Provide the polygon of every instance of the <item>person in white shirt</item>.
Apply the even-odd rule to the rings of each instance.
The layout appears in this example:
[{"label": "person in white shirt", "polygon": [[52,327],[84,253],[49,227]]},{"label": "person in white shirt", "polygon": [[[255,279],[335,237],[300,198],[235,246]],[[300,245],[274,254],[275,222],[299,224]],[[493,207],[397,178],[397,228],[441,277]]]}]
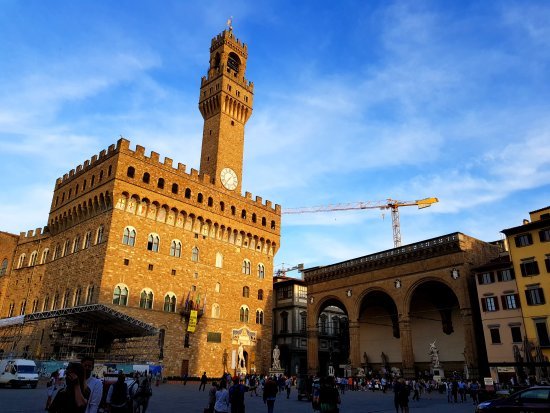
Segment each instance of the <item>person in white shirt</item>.
[{"label": "person in white shirt", "polygon": [[86,375],[87,384],[91,391],[85,413],[97,413],[99,406],[101,402],[103,390],[103,384],[101,380],[97,378],[92,376],[95,361],[93,357],[89,356],[85,356],[81,359],[81,363],[84,368]]}]

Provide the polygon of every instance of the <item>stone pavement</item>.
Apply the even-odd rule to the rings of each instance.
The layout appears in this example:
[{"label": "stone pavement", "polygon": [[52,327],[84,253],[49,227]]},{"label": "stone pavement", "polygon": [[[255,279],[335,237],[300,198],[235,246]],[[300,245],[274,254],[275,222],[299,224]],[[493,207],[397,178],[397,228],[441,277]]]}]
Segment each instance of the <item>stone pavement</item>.
[{"label": "stone pavement", "polygon": [[[148,413],[202,413],[207,404],[209,384],[204,391],[198,392],[198,383],[190,382],[185,386],[178,384],[163,384],[158,387],[153,387],[153,396],[150,400]],[[44,408],[46,397],[46,387],[42,384],[36,389],[22,389],[0,388],[0,413],[44,413]],[[384,394],[379,391],[375,392],[360,392],[347,392],[342,396],[341,413],[391,413],[395,412],[393,405],[393,394],[389,393]],[[410,402],[410,413],[474,413],[474,407],[471,402],[460,404],[448,404],[445,395],[433,393],[428,398],[426,394],[419,402]],[[275,413],[313,413],[311,402],[297,401],[297,391],[293,388],[290,399],[286,400],[286,394],[281,393],[275,404]],[[251,396],[247,394],[245,399],[246,413],[267,413],[267,409],[262,400],[261,396]]]}]

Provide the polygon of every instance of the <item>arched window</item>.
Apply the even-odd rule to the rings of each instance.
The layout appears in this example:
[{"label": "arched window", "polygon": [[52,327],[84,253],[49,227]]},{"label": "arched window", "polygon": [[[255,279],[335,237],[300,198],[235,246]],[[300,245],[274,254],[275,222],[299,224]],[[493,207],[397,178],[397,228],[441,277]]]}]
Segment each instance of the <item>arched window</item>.
[{"label": "arched window", "polygon": [[117,285],[114,290],[113,297],[113,304],[118,305],[127,306],[128,302],[128,298],[129,292],[128,288],[126,286],[121,284],[122,285]]},{"label": "arched window", "polygon": [[257,298],[258,296],[258,300],[263,300],[264,293],[262,289],[259,289],[258,291]]},{"label": "arched window", "polygon": [[234,215],[232,216],[236,215],[236,208],[233,206],[231,206],[231,215]]},{"label": "arched window", "polygon": [[208,206],[211,207],[213,206],[213,199],[214,198],[210,197],[208,199]]},{"label": "arched window", "polygon": [[220,211],[223,212],[224,212],[225,209],[225,205],[223,201],[221,201],[220,204]]},{"label": "arched window", "polygon": [[264,265],[260,263],[257,268],[258,278],[260,279],[264,279],[265,277],[265,269]]},{"label": "arched window", "polygon": [[218,268],[222,268],[223,266],[223,254],[219,252],[217,252],[216,255],[216,259],[215,266]]},{"label": "arched window", "polygon": [[25,255],[24,253],[20,255],[17,268],[19,268],[17,269],[23,268],[25,259],[26,257],[26,253]]},{"label": "arched window", "polygon": [[13,316],[14,309],[15,305],[14,303],[11,303],[9,307],[7,316],[8,318]]},{"label": "arched window", "polygon": [[31,313],[35,313],[38,312],[38,299],[36,299],[34,300],[33,301],[31,312]]},{"label": "arched window", "polygon": [[73,253],[79,252],[81,244],[81,240],[80,235],[77,235],[74,240],[73,243]]},{"label": "arched window", "polygon": [[150,184],[150,174],[147,172],[146,171],[143,175],[142,180],[143,182],[148,184],[149,182]]},{"label": "arched window", "polygon": [[304,312],[300,312],[300,331],[303,333],[305,333],[307,329],[307,312],[303,311]]},{"label": "arched window", "polygon": [[241,217],[242,219],[246,219],[246,216],[247,214],[245,209],[244,208],[241,212]]},{"label": "arched window", "polygon": [[21,303],[20,311],[20,315],[24,315],[25,314],[26,306],[26,300],[23,300]]},{"label": "arched window", "polygon": [[112,165],[109,165],[108,170],[108,176],[110,177],[112,173]]},{"label": "arched window", "polygon": [[176,312],[176,297],[174,293],[167,293],[164,298],[164,305],[163,310],[166,312]]},{"label": "arched window", "polygon": [[178,190],[179,190],[178,184],[174,183],[172,185],[172,193],[177,194],[178,194]]},{"label": "arched window", "polygon": [[248,286],[244,286],[242,292],[242,294],[244,298],[248,298],[249,296],[250,290]]},{"label": "arched window", "polygon": [[135,245],[136,231],[133,227],[126,227],[124,230],[122,243],[125,245],[132,246],[132,247]]},{"label": "arched window", "polygon": [[63,307],[61,308],[66,308],[70,307],[70,291],[68,290],[66,290],[64,295],[63,302]]},{"label": "arched window", "polygon": [[221,285],[218,281],[215,286],[215,292],[219,293],[221,290]]},{"label": "arched window", "polygon": [[43,304],[42,311],[48,311],[49,309],[49,297],[47,294],[44,299]]},{"label": "arched window", "polygon": [[90,247],[91,241],[91,231],[88,231],[85,236],[84,241],[84,243],[83,248],[86,249]]},{"label": "arched window", "polygon": [[271,223],[271,229],[274,229],[272,230],[276,229],[276,225],[274,220],[272,220]]},{"label": "arched window", "polygon": [[181,257],[181,242],[178,240],[173,240],[171,243],[170,252],[170,256],[177,257]]},{"label": "arched window", "polygon": [[148,237],[147,250],[155,252],[158,252],[159,248],[160,238],[157,234],[153,233],[150,233]]},{"label": "arched window", "polygon": [[219,304],[215,303],[212,306],[211,317],[214,318],[220,318],[220,308]]},{"label": "arched window", "polygon": [[266,218],[264,217],[262,217],[262,226],[264,226],[265,228],[266,224]]},{"label": "arched window", "polygon": [[102,225],[100,225],[97,231],[96,244],[99,244],[103,242],[104,234],[104,226]]},{"label": "arched window", "polygon": [[54,310],[58,309],[59,303],[59,294],[60,293],[56,292],[53,298],[52,305],[51,309]]},{"label": "arched window", "polygon": [[260,324],[260,325],[264,323],[264,314],[262,310],[260,309],[259,308],[256,312],[256,324]]},{"label": "arched window", "polygon": [[242,305],[240,308],[240,322],[248,322],[249,320],[249,309],[246,305]]},{"label": "arched window", "polygon": [[0,267],[0,276],[5,275],[7,272],[8,261],[6,257],[5,260],[4,258]]},{"label": "arched window", "polygon": [[95,175],[93,175],[91,179],[90,186],[93,187],[95,182]]},{"label": "arched window", "polygon": [[80,305],[81,303],[82,295],[82,291],[81,287],[77,287],[76,291],[75,292],[74,301],[74,305],[75,307]]},{"label": "arched window", "polygon": [[100,171],[99,178],[99,182],[101,182],[103,178],[103,173],[104,175],[103,171]]},{"label": "arched window", "polygon": [[159,178],[157,183],[157,187],[160,189],[164,189],[164,186],[165,182],[163,178]]},{"label": "arched window", "polygon": [[152,309],[153,305],[153,293],[150,289],[145,289],[141,292],[140,297],[140,305],[139,303],[140,308],[148,309]]},{"label": "arched window", "polygon": [[245,259],[242,264],[242,273],[248,275],[250,275],[250,270],[251,264],[249,260]]},{"label": "arched window", "polygon": [[40,264],[45,264],[47,261],[49,253],[49,249],[47,248],[43,251]]},{"label": "arched window", "polygon": [[86,303],[86,304],[90,304],[93,302],[94,296],[95,287],[94,285],[90,285],[87,290]]},{"label": "arched window", "polygon": [[61,257],[61,246],[58,244],[57,244],[54,249],[54,259],[57,259]]},{"label": "arched window", "polygon": [[134,178],[135,174],[135,168],[131,166],[129,168],[128,166],[127,172],[127,176],[131,178]]},{"label": "arched window", "polygon": [[193,247],[192,252],[192,261],[194,262],[198,262],[199,260],[199,249],[197,247]]},{"label": "arched window", "polygon": [[200,203],[204,202],[203,201],[203,194],[201,193],[199,193],[197,197],[197,201]]},{"label": "arched window", "polygon": [[33,251],[30,256],[29,261],[29,266],[34,266],[36,263],[36,261],[38,253],[37,251]]},{"label": "arched window", "polygon": [[186,199],[190,199],[191,197],[191,190],[190,188],[186,188],[184,195]]},{"label": "arched window", "polygon": [[257,221],[257,217],[255,213],[252,214],[252,218],[251,218],[253,223],[256,223]]},{"label": "arched window", "polygon": [[71,244],[70,240],[67,239],[65,242],[63,250],[63,255],[64,257],[68,255],[69,255],[70,251],[70,244]]}]

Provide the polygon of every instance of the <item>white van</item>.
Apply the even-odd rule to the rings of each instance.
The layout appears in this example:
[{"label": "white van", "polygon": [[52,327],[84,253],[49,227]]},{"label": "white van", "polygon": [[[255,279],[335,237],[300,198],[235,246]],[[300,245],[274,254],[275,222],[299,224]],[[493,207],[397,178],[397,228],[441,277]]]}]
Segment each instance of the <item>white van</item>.
[{"label": "white van", "polygon": [[0,361],[0,385],[2,386],[9,385],[14,388],[26,385],[30,385],[31,388],[37,388],[38,379],[37,366],[33,360],[21,359],[5,359]]}]

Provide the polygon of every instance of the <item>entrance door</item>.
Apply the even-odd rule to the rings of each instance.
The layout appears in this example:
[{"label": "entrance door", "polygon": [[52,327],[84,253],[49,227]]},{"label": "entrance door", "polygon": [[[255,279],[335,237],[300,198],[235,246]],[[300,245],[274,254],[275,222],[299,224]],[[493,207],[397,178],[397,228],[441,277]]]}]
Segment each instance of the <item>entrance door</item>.
[{"label": "entrance door", "polygon": [[189,368],[189,360],[184,359],[183,361],[182,359],[181,370],[181,376],[183,377],[188,376]]}]

